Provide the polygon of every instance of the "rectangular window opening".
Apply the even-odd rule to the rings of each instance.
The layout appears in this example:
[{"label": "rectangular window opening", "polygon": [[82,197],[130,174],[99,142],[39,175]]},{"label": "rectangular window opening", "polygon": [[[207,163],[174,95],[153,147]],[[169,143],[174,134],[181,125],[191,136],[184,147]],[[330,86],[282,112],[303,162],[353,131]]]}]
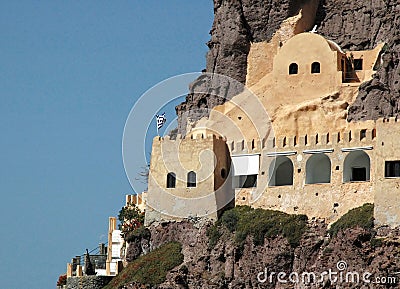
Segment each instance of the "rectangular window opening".
[{"label": "rectangular window opening", "polygon": [[363,70],[363,59],[354,59],[354,70]]},{"label": "rectangular window opening", "polygon": [[367,181],[367,172],[365,167],[353,167],[352,170],[352,177],[351,181],[355,182],[362,181]]},{"label": "rectangular window opening", "polygon": [[364,140],[362,139],[366,138],[366,129],[364,129],[360,131],[360,140]]},{"label": "rectangular window opening", "polygon": [[400,161],[385,161],[385,177],[390,178],[390,177],[394,177],[396,178],[400,177]]},{"label": "rectangular window opening", "polygon": [[257,186],[257,179],[258,175],[241,175],[239,176],[235,176],[234,179],[234,187],[237,188],[253,188]]}]

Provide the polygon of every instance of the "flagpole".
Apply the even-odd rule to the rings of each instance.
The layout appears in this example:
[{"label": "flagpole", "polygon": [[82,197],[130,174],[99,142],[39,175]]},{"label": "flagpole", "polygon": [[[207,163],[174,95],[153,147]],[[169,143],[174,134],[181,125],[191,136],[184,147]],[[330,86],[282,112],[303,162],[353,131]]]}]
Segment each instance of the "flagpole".
[{"label": "flagpole", "polygon": [[159,134],[158,121],[158,117],[156,114],[156,125],[157,131],[157,135],[160,136]]}]

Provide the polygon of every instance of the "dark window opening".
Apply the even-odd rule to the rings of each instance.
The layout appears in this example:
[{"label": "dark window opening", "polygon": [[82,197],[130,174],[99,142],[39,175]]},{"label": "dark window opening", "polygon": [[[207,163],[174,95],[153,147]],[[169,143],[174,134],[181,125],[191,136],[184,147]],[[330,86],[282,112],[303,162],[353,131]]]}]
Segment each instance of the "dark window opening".
[{"label": "dark window opening", "polygon": [[311,72],[312,74],[319,73],[320,73],[320,63],[318,62],[314,62],[313,64],[312,62],[311,68]]},{"label": "dark window opening", "polygon": [[363,70],[363,59],[354,59],[354,70]]},{"label": "dark window opening", "polygon": [[400,177],[400,161],[386,161],[385,164],[385,177]]},{"label": "dark window opening", "polygon": [[365,137],[366,139],[366,130],[364,129],[360,131],[360,140],[364,139]]},{"label": "dark window opening", "polygon": [[187,175],[187,187],[196,187],[196,173],[194,171],[190,171]]},{"label": "dark window opening", "polygon": [[357,182],[358,181],[366,181],[367,179],[367,172],[365,167],[361,167],[359,168],[353,167],[352,170],[352,176],[351,181]]},{"label": "dark window opening", "polygon": [[242,175],[234,177],[236,178],[236,188],[253,188],[257,186],[257,175]]},{"label": "dark window opening", "polygon": [[291,63],[289,67],[289,73],[290,75],[297,74],[298,74],[298,65],[295,63]]},{"label": "dark window opening", "polygon": [[176,186],[176,177],[175,173],[171,173],[173,172],[167,174],[167,188],[175,188]]}]

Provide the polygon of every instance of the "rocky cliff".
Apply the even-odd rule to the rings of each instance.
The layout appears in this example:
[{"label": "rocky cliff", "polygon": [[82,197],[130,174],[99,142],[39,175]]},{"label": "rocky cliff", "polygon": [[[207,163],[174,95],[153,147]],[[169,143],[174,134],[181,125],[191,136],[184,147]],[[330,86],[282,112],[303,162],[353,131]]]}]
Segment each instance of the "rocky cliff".
[{"label": "rocky cliff", "polygon": [[[309,2],[317,2],[318,6],[315,22],[318,27],[318,33],[338,43],[343,49],[360,50],[373,48],[380,42],[385,41],[387,45],[381,66],[374,78],[361,86],[357,100],[349,107],[348,120],[375,119],[380,117],[397,116],[399,111],[400,68],[399,63],[400,41],[400,20],[397,16],[400,11],[400,4],[395,0],[353,1],[345,0],[286,0],[282,1],[274,0],[214,0],[214,12],[215,16],[213,26],[210,32],[211,38],[208,44],[210,49],[207,55],[207,63],[206,72],[226,75],[244,83],[246,79],[247,67],[247,57],[249,53],[251,43],[269,41],[284,20],[294,15]],[[179,124],[178,131],[184,134],[188,122],[193,122],[206,115],[211,108],[222,103],[238,91],[232,91],[225,97],[215,97],[212,92],[204,94],[196,94],[194,88],[205,83],[204,78],[191,83],[191,91],[184,102],[176,108]]]},{"label": "rocky cliff", "polygon": [[[235,243],[233,234],[226,230],[216,243],[210,246],[210,240],[206,232],[210,226],[205,226],[199,229],[189,222],[171,223],[150,227],[151,237],[147,242],[137,241],[144,243],[150,243],[152,248],[156,248],[170,241],[176,241],[182,243],[182,252],[184,256],[184,263],[168,273],[166,281],[160,285],[146,287],[142,284],[133,284],[123,287],[128,289],[139,288],[267,288],[398,288],[400,280],[396,274],[400,268],[400,257],[398,248],[400,235],[400,231],[394,230],[383,232],[386,237],[382,240],[373,238],[370,231],[359,227],[342,231],[332,238],[328,237],[326,224],[319,220],[313,220],[309,225],[307,232],[303,234],[299,246],[294,247],[289,244],[286,238],[278,235],[271,238],[266,238],[263,245],[255,245],[252,238],[247,238],[241,251]],[[312,284],[293,283],[288,276],[292,273],[292,278],[299,274],[300,281],[303,273],[315,273],[317,278]],[[319,283],[320,274],[331,269],[333,278]],[[351,279],[345,279],[348,272],[357,273],[360,279],[357,283]],[[276,276],[280,272],[285,272],[287,283],[279,282]],[[369,274],[365,279],[375,283],[367,283],[362,280],[364,274]],[[137,244],[130,244],[130,248],[137,248]],[[264,274],[267,269],[267,275]]]}]

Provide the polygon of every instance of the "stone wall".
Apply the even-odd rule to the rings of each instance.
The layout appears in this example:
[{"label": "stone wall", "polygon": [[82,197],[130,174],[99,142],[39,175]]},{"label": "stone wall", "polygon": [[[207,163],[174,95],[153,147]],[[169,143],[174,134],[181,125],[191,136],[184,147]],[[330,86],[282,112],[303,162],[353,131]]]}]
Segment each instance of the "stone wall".
[{"label": "stone wall", "polygon": [[[176,139],[172,140],[168,136],[163,138],[157,137],[153,140],[149,179],[149,191],[146,210],[145,224],[148,225],[154,221],[167,220],[177,220],[189,217],[205,217],[216,221],[218,212],[224,205],[224,197],[229,194],[222,185],[225,182],[220,173],[222,170],[229,172],[230,168],[229,157],[229,151],[223,138],[212,134],[199,134],[181,138],[180,134]],[[195,172],[196,177],[195,186],[188,186],[187,181],[187,176],[189,172]],[[167,175],[172,173],[175,177],[175,183],[172,187],[167,187]]]},{"label": "stone wall", "polygon": [[83,276],[81,277],[69,277],[67,280],[67,289],[100,289],[107,285],[111,280],[114,277],[110,276]]}]

